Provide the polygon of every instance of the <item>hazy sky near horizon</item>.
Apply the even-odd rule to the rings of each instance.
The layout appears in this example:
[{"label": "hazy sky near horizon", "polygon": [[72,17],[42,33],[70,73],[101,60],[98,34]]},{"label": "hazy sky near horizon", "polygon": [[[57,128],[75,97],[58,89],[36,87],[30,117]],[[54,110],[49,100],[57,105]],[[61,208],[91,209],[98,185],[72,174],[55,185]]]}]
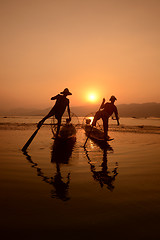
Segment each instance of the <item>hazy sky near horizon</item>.
[{"label": "hazy sky near horizon", "polygon": [[0,108],[31,107],[46,108],[54,103],[49,99],[67,87],[73,94],[70,98],[71,106],[77,106],[89,104],[87,97],[91,92],[98,97],[95,103],[100,103],[104,96],[107,100],[111,95],[115,95],[118,99],[117,104],[126,103],[160,102],[160,29],[160,0],[97,0],[0,0],[0,24],[1,30],[0,43],[1,53],[0,76],[1,85],[0,92]]}]

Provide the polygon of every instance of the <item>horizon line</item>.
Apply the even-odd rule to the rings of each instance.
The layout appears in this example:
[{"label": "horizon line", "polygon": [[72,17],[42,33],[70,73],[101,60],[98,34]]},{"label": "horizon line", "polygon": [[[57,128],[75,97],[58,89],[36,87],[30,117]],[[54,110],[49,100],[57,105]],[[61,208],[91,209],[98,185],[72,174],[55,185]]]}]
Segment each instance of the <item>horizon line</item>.
[{"label": "horizon line", "polygon": [[[28,109],[33,110],[31,109],[35,110],[38,109],[40,110],[50,108],[50,106],[46,107],[42,107],[44,108],[36,107],[18,107],[4,108],[0,108],[0,110],[4,110],[2,111],[6,110],[21,109],[26,109],[26,110]],[[160,102],[148,102],[138,103],[134,102],[132,103],[123,103],[115,104],[116,106],[121,105],[125,105],[140,104],[138,105],[147,104],[160,104]],[[74,105],[72,106],[70,103],[70,107],[86,107],[97,106],[100,104],[96,103],[97,104],[90,103],[92,104],[78,105]]]}]

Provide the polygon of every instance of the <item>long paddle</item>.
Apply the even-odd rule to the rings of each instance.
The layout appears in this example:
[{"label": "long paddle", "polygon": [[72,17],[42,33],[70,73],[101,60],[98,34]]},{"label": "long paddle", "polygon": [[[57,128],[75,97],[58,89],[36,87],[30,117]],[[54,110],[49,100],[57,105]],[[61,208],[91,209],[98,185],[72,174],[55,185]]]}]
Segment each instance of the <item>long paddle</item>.
[{"label": "long paddle", "polygon": [[[89,138],[93,128],[93,124],[91,127],[91,129],[87,137],[83,147],[85,148],[86,142],[87,144],[88,138]],[[103,101],[101,105],[100,106],[98,112],[101,108],[101,107],[105,100],[103,98]],[[94,117],[95,117],[95,116],[94,115]]]},{"label": "long paddle", "polygon": [[[26,151],[28,147],[31,143],[39,130],[40,129],[42,125],[39,127],[37,127],[37,129],[35,131],[26,143],[23,147],[22,150],[24,153]],[[55,123],[55,125],[56,125],[56,124]]]},{"label": "long paddle", "polygon": [[22,150],[24,153],[33,140],[40,128],[37,128],[30,138],[29,139],[23,147]]}]

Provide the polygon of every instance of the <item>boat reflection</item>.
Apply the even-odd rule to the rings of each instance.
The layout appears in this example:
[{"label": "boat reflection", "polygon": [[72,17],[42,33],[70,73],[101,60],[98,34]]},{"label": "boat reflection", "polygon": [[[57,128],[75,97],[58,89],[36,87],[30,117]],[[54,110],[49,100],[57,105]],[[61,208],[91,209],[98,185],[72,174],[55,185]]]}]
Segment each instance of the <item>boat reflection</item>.
[{"label": "boat reflection", "polygon": [[114,184],[113,184],[117,175],[118,175],[118,164],[116,161],[116,166],[114,168],[111,172],[108,169],[108,163],[107,156],[108,152],[114,151],[113,150],[113,148],[108,144],[104,146],[103,147],[103,157],[102,161],[101,168],[100,170],[96,170],[96,167],[91,160],[89,153],[85,147],[84,149],[85,153],[88,160],[88,164],[90,165],[90,169],[92,173],[92,175],[95,181],[98,181],[101,187],[104,187],[102,186],[107,185],[107,188],[111,191],[115,190],[114,189]]},{"label": "boat reflection", "polygon": [[51,162],[54,163],[68,164],[69,160],[70,156],[71,157],[75,142],[76,142],[76,137],[71,137],[73,138],[68,138],[68,139],[63,141],[63,140],[58,138],[54,140],[53,147],[52,145],[51,158]]},{"label": "boat reflection", "polygon": [[77,138],[69,138],[68,140],[64,141],[58,139],[54,141],[51,154],[51,162],[54,164],[56,164],[56,169],[57,171],[54,177],[52,178],[51,179],[51,184],[55,187],[53,188],[55,189],[51,190],[51,194],[52,198],[58,198],[64,201],[66,201],[70,199],[68,196],[68,192],[70,180],[70,172],[68,173],[66,177],[67,181],[64,181],[60,170],[60,166],[63,164],[68,164],[69,162],[70,157],[71,157],[74,146],[76,139]]},{"label": "boat reflection", "polygon": [[41,177],[43,181],[53,186],[53,188],[51,191],[51,196],[52,198],[61,199],[62,201],[66,201],[70,199],[70,197],[68,197],[68,193],[70,180],[70,173],[68,173],[66,177],[67,181],[64,181],[61,173],[60,166],[63,164],[68,164],[69,162],[69,158],[71,157],[74,146],[76,139],[77,138],[71,138],[66,141],[61,141],[55,140],[52,147],[51,152],[51,163],[55,164],[56,166],[56,172],[54,176],[52,177],[48,177],[42,170],[38,165],[38,163],[34,162],[31,157],[26,150],[22,153],[25,155],[27,160],[32,164],[31,167],[35,168],[37,172],[37,176]]}]

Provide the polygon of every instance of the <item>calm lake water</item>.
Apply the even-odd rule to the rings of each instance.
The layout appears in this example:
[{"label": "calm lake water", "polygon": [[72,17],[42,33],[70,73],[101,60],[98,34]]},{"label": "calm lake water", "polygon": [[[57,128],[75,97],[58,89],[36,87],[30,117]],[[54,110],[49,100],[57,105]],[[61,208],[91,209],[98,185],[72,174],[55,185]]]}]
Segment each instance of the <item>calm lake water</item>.
[{"label": "calm lake water", "polygon": [[[134,126],[139,125],[152,126],[156,126],[160,127],[160,118],[120,118],[120,124],[123,125],[130,125]],[[20,116],[2,117],[1,115],[0,119],[0,123],[27,123],[25,124],[30,123],[35,124],[40,120],[42,119],[42,116]],[[78,117],[78,120],[80,124],[82,124],[85,117]],[[73,119],[74,124],[75,123],[77,123],[77,119],[75,116]],[[51,123],[51,119],[47,119],[45,123]],[[115,121],[111,119],[110,118],[110,123],[113,124],[115,124]]]},{"label": "calm lake water", "polygon": [[[1,235],[3,239],[9,239],[13,237],[20,239],[47,239],[51,238],[66,239],[98,239],[102,237],[116,239],[159,239],[160,197],[160,148],[159,119],[121,119],[121,129],[115,126],[111,127],[109,134],[114,139],[105,151],[92,141],[88,140],[85,150],[83,147],[86,137],[84,131],[79,125],[77,129],[76,141],[68,143],[64,145],[55,146],[50,126],[46,125],[42,127],[28,149],[27,154],[23,154],[21,149],[25,143],[35,130],[35,125],[42,117],[15,117],[13,118],[0,118],[0,158],[1,214]],[[80,123],[82,123],[83,118],[80,118]],[[115,121],[109,122],[115,125]]]}]

